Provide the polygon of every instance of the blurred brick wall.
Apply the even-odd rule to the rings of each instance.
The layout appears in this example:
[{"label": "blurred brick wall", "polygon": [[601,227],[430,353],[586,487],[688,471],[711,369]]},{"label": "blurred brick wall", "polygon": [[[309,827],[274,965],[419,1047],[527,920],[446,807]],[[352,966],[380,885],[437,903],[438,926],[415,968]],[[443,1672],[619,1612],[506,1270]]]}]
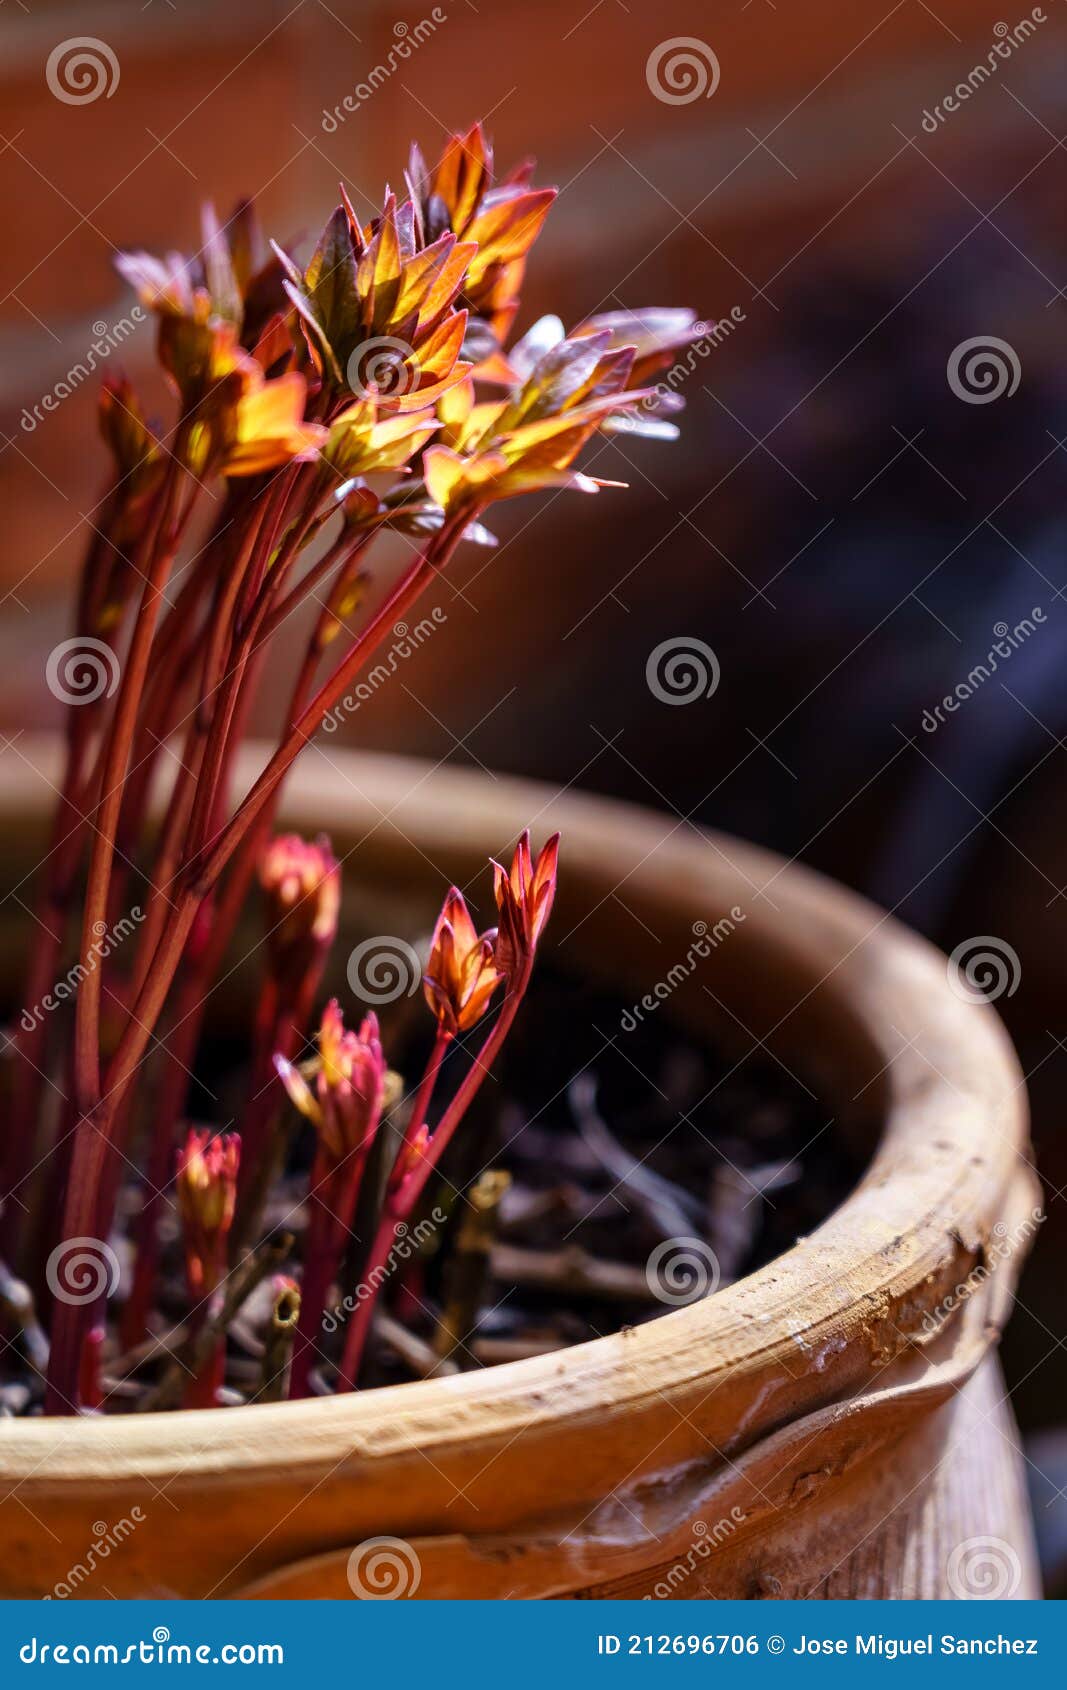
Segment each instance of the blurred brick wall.
[{"label": "blurred brick wall", "polygon": [[[315,231],[341,178],[368,212],[387,177],[397,183],[411,135],[429,151],[448,128],[487,114],[503,161],[534,149],[563,193],[534,259],[525,320],[553,307],[567,320],[620,303],[685,302],[716,318],[738,307],[745,321],[708,367],[691,384],[689,425],[679,448],[604,449],[599,468],[631,480],[631,492],[591,502],[559,497],[505,511],[498,524],[508,543],[494,556],[471,552],[459,560],[450,639],[420,656],[417,679],[360,715],[360,738],[443,753],[478,724],[477,756],[548,771],[555,767],[556,712],[586,720],[608,643],[644,650],[649,617],[662,622],[664,603],[712,621],[718,597],[752,589],[752,567],[736,555],[752,520],[746,453],[779,474],[746,430],[746,372],[783,344],[783,299],[797,278],[859,242],[892,265],[912,236],[910,205],[930,216],[934,170],[907,146],[923,113],[989,45],[1000,8],[971,0],[857,9],[843,0],[786,10],[765,4],[624,6],[619,0],[542,0],[538,6],[449,0],[441,23],[359,110],[334,127],[322,119],[433,8],[300,0],[293,4],[118,4],[93,8],[37,2],[27,14],[14,1],[1,12],[3,111],[0,178],[8,225],[0,265],[1,582],[6,592],[2,641],[9,724],[50,714],[38,656],[64,626],[65,597],[100,471],[90,381],[29,432],[18,420],[85,352],[97,324],[118,322],[129,306],[111,267],[116,247],[195,244],[199,202],[210,195],[225,209],[243,192],[258,195],[267,229],[286,239]],[[989,89],[979,125],[962,113],[938,138],[938,169],[980,146],[1003,166],[1043,140],[1028,113]],[[111,97],[65,105],[48,90],[45,65],[55,45],[89,28],[113,50],[121,74]],[[646,71],[656,44],[681,35],[705,38],[722,68],[715,96],[673,106],[652,97]],[[115,357],[163,403],[148,371],[150,330],[142,327]],[[1012,73],[1023,95],[1044,76],[1058,19]],[[521,708],[504,696],[513,664],[552,675],[539,711],[536,685],[524,687]],[[445,677],[457,641],[493,655]],[[807,428],[818,431],[821,394],[806,410]]]}]

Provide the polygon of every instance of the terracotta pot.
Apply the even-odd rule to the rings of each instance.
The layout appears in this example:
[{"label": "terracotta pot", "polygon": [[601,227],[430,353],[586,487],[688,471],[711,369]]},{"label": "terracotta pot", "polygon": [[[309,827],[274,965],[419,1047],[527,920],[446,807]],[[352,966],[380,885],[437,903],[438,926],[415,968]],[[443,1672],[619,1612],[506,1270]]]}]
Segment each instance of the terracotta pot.
[{"label": "terracotta pot", "polygon": [[[285,819],[306,831],[326,827],[340,853],[357,845],[359,886],[434,900],[449,877],[465,883],[526,824],[564,831],[564,870],[550,937],[564,963],[633,992],[647,991],[691,946],[693,926],[739,905],[744,918],[661,1010],[717,1038],[764,1042],[834,1108],[842,1131],[869,1139],[870,1163],[855,1192],[820,1228],[766,1268],[704,1301],[595,1343],[495,1369],[302,1404],[101,1419],[0,1421],[0,1594],[37,1597],[60,1585],[125,1595],[349,1597],[351,1552],[377,1536],[405,1540],[378,1573],[419,1597],[588,1595],[759,1596],[944,1596],[990,1573],[999,1593],[1037,1593],[1013,1427],[993,1353],[1040,1200],[1028,1160],[1024,1082],[995,1012],[953,992],[940,953],[849,892],[771,854],[637,808],[506,779],[330,750],[328,761],[311,753],[288,787]],[[23,741],[0,759],[0,806],[6,833],[31,855],[52,796],[46,777],[32,785],[28,764],[54,775],[53,749]],[[78,1581],[99,1523],[137,1522],[97,1575]],[[372,1550],[352,1559],[353,1578],[372,1578]]]}]

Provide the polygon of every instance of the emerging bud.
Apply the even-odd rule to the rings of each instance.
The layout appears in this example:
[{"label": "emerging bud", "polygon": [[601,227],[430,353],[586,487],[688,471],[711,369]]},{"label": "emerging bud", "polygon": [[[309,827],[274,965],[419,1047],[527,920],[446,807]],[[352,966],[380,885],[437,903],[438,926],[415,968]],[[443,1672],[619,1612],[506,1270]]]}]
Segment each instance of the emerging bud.
[{"label": "emerging bud", "polygon": [[272,969],[276,975],[299,973],[329,949],[337,930],[341,883],[340,868],[325,835],[310,843],[293,834],[276,836],[265,849],[260,867],[260,883],[266,896],[268,930],[267,943]]},{"label": "emerging bud", "polygon": [[448,229],[475,247],[463,286],[462,302],[472,310],[464,356],[477,356],[484,378],[498,380],[507,367],[498,354],[519,308],[519,295],[529,251],[538,236],[556,194],[555,188],[535,189],[530,184],[534,161],[526,161],[501,177],[495,172],[492,148],[479,122],[465,133],[449,135],[439,161],[430,169],[417,146],[411,149],[408,176],[424,238],[431,241]]},{"label": "emerging bud", "polygon": [[556,889],[559,834],[554,835],[543,848],[536,862],[532,860],[528,830],[523,832],[516,848],[509,871],[494,861],[494,892],[500,916],[500,932],[496,947],[496,963],[511,980],[529,970],[541,934],[551,911]]},{"label": "emerging bud", "polygon": [[179,1151],[176,1185],[185,1241],[187,1273],[191,1295],[198,1299],[213,1291],[221,1279],[224,1268],[227,1237],[233,1220],[240,1155],[240,1139],[237,1133],[212,1137],[209,1130],[191,1129],[183,1148]]},{"label": "emerging bud", "polygon": [[141,574],[132,560],[153,498],[160,484],[165,468],[164,453],[146,421],[136,394],[124,377],[106,379],[98,400],[99,428],[113,458],[115,478],[109,501],[109,511],[96,530],[101,546],[95,577],[85,603],[86,632],[96,636],[109,636],[120,626],[134,590],[141,586]]},{"label": "emerging bud", "polygon": [[437,1018],[441,1032],[451,1037],[472,1027],[485,1012],[494,991],[504,977],[494,962],[495,929],[478,935],[463,896],[454,886],[448,893],[435,927],[423,985],[426,1001]]},{"label": "emerging bud", "polygon": [[365,397],[373,390],[377,416],[430,411],[440,396],[465,377],[471,366],[460,358],[468,314],[454,305],[477,247],[447,231],[422,251],[415,248],[414,208],[409,201],[398,207],[395,195],[388,191],[380,217],[363,228],[346,197],[327,222],[307,269],[300,269],[277,245],[274,250],[284,270],[286,292],[299,317],[311,357],[324,381],[338,395]]},{"label": "emerging bud", "polygon": [[377,1128],[381,1113],[386,1072],[376,1015],[368,1013],[357,1032],[345,1029],[338,1001],[332,999],[323,1012],[317,1039],[318,1054],[297,1068],[281,1055],[275,1057],[275,1067],[295,1106],[315,1126],[321,1150],[335,1164],[368,1146]]},{"label": "emerging bud", "polygon": [[121,377],[109,378],[103,382],[98,401],[98,414],[100,431],[113,456],[118,479],[123,483],[133,480],[138,486],[162,460],[162,451],[145,418],[136,394],[128,381]]}]

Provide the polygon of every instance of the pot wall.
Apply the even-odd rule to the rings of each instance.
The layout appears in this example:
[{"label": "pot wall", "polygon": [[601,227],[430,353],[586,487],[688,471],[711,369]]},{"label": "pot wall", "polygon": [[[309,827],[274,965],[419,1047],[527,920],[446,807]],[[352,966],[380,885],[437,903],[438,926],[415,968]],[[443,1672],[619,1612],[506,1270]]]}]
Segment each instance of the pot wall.
[{"label": "pot wall", "polygon": [[[1006,1315],[1025,1244],[998,1256],[997,1240],[1025,1235],[1039,1198],[1027,1156],[1025,1095],[1015,1059],[992,1009],[963,1002],[947,986],[945,958],[859,898],[773,855],[629,806],[395,759],[330,754],[330,764],[299,767],[288,791],[285,821],[302,829],[326,828],[341,853],[359,844],[359,877],[438,896],[450,878],[464,883],[526,825],[565,832],[561,895],[549,934],[562,962],[646,990],[691,943],[693,923],[740,905],[745,918],[707,961],[704,982],[754,1037],[801,1070],[855,1132],[877,1134],[870,1166],[852,1197],[818,1230],[765,1269],[708,1300],[592,1344],[490,1371],[306,1403],[155,1416],[0,1423],[0,1588],[6,1596],[47,1594],[86,1556],[96,1523],[142,1517],[100,1574],[114,1595],[349,1594],[348,1555],[370,1537],[399,1537],[415,1547],[420,1596],[598,1594],[656,1584],[692,1548],[697,1525],[724,1522],[692,1594],[789,1594],[801,1575],[815,1587],[864,1577],[872,1542],[880,1542],[890,1594],[904,1593],[918,1554],[925,1594],[947,1593],[943,1531],[1000,1524],[1020,1569],[1017,1595],[1034,1589],[1026,1515],[1014,1502],[998,1511],[965,1485],[977,1512],[963,1521],[953,1430],[997,1388],[989,1353]],[[0,757],[0,809],[8,834],[29,840],[50,796],[47,779],[29,789],[26,763],[47,770],[50,749],[26,742]],[[711,996],[680,988],[669,1011],[711,1032]],[[1000,1449],[998,1494],[1017,1494],[1017,1457]],[[909,1526],[919,1495],[940,1523]],[[995,1404],[983,1424],[1008,1428],[1007,1409]],[[613,891],[639,919],[623,926]]]}]

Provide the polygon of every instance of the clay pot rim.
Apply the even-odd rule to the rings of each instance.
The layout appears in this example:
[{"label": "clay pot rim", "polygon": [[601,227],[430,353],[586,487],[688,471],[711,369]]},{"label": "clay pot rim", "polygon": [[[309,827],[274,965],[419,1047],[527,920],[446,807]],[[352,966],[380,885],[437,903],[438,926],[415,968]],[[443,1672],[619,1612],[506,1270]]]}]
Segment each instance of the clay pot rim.
[{"label": "clay pot rim", "polygon": [[[655,1397],[688,1402],[729,1382],[730,1400],[760,1421],[759,1388],[770,1360],[791,1358],[791,1414],[826,1399],[827,1356],[836,1378],[857,1346],[869,1351],[872,1311],[917,1325],[943,1295],[946,1278],[975,1260],[998,1219],[1034,1190],[1026,1166],[1026,1096],[1015,1055],[995,1012],[950,991],[943,955],[852,892],[774,854],[633,805],[507,778],[492,782],[478,772],[331,748],[328,764],[306,759],[292,774],[281,819],[285,825],[329,832],[340,852],[356,841],[416,876],[425,853],[474,864],[532,823],[537,835],[564,830],[565,876],[594,888],[617,885],[625,869],[629,901],[668,908],[684,886],[710,910],[748,904],[743,945],[771,974],[800,971],[825,1029],[848,1028],[846,1043],[884,1095],[884,1127],[877,1153],[853,1194],[813,1234],[753,1276],[627,1333],[490,1370],[292,1404],[93,1419],[8,1421],[0,1431],[0,1465],[8,1475],[35,1472],[47,1456],[47,1483],[81,1479],[105,1465],[109,1480],[178,1474],[193,1447],[200,1471],[252,1473],[262,1467],[324,1472],[347,1458],[371,1463],[386,1483],[390,1461],[408,1458],[414,1443],[438,1467],[450,1449],[495,1439],[503,1449],[519,1430],[549,1441],[558,1425],[579,1415],[590,1432]],[[58,764],[58,741],[41,737],[0,754],[0,815],[43,817]],[[255,773],[263,759],[254,746],[246,753],[239,780]],[[30,766],[44,773],[34,792]]]}]

